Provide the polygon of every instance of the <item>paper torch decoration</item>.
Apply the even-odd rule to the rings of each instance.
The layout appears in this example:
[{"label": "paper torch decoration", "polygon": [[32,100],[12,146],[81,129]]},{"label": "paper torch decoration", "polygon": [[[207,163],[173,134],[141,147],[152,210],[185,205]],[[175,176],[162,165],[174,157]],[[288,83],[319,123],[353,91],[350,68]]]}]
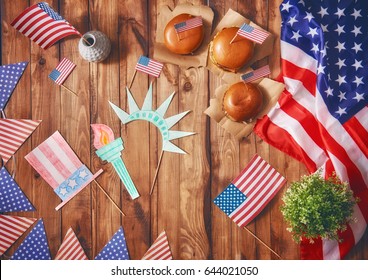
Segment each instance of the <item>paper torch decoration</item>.
[{"label": "paper torch decoration", "polygon": [[90,183],[104,171],[101,169],[94,174],[82,163],[66,141],[58,131],[57,131],[28,154],[25,158],[49,185],[51,186],[62,201],[55,209],[58,210],[62,207],[81,191]]},{"label": "paper torch decoration", "polygon": [[121,153],[124,148],[123,141],[120,137],[115,139],[114,134],[111,128],[106,125],[102,124],[92,124],[91,126],[94,133],[94,146],[97,150],[96,153],[101,160],[106,161],[112,163],[113,166],[127,190],[132,199],[136,199],[140,196],[135,186],[125,165],[121,157]]}]

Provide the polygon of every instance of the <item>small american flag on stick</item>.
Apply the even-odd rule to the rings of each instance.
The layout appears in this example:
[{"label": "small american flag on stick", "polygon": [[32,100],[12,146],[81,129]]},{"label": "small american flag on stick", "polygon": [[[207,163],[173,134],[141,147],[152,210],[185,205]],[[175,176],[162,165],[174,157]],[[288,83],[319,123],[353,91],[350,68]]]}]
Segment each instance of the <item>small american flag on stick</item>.
[{"label": "small american flag on stick", "polygon": [[234,40],[238,35],[239,35],[250,40],[255,42],[259,44],[262,44],[264,41],[269,35],[270,34],[264,31],[253,27],[245,23],[239,28],[239,29],[233,39],[231,40],[230,45]]},{"label": "small american flag on stick", "polygon": [[270,74],[270,70],[269,65],[268,65],[261,67],[253,71],[246,73],[242,75],[241,74],[241,79],[246,83],[254,81],[262,77],[266,76]]},{"label": "small american flag on stick", "polygon": [[59,85],[63,85],[64,82],[76,66],[73,62],[66,58],[63,58],[62,60],[56,67],[49,75],[49,79],[50,77],[55,83]]},{"label": "small american flag on stick", "polygon": [[147,57],[145,56],[140,56],[140,57],[136,65],[135,70],[137,70],[153,76],[157,78],[158,77],[160,76],[161,71],[163,67],[163,64]]},{"label": "small american flag on stick", "polygon": [[174,26],[176,33],[180,33],[203,25],[203,21],[201,16],[197,16],[182,22],[178,23],[174,25]]}]

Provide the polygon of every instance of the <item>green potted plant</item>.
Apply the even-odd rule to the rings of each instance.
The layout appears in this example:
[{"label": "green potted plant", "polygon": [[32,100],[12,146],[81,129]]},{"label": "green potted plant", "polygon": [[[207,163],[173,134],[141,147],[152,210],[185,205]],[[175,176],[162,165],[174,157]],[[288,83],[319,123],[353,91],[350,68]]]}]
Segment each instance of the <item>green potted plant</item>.
[{"label": "green potted plant", "polygon": [[310,175],[302,176],[300,181],[293,182],[283,195],[282,199],[284,203],[281,207],[281,211],[286,221],[289,225],[287,230],[291,232],[295,241],[299,243],[303,237],[313,242],[313,238],[319,237],[341,241],[338,236],[338,231],[344,231],[348,222],[352,221],[353,207],[356,201],[347,183],[341,181],[334,175],[327,179],[322,178],[319,171]]}]

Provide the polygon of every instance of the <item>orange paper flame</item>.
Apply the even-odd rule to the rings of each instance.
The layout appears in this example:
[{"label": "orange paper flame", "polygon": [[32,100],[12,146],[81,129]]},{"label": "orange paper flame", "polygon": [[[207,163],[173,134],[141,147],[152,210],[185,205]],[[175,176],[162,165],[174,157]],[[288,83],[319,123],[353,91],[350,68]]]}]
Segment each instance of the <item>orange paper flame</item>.
[{"label": "orange paper flame", "polygon": [[112,129],[106,125],[102,124],[92,124],[91,126],[94,133],[94,141],[93,143],[95,148],[98,149],[106,145],[114,140],[114,135]]}]

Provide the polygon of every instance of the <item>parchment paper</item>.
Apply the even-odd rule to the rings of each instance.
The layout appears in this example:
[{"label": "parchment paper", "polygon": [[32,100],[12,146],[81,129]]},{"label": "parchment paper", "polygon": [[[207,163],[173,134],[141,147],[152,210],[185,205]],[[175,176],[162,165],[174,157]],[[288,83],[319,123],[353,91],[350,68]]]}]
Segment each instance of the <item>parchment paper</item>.
[{"label": "parchment paper", "polygon": [[[193,5],[188,3],[176,6],[172,12],[168,6],[161,6],[158,11],[157,20],[156,41],[154,44],[154,49],[153,58],[159,61],[169,63],[176,64],[187,68],[192,67],[206,66],[208,53],[207,48],[210,41],[214,13],[210,7],[202,5]],[[193,54],[184,55],[174,54],[167,49],[164,44],[164,34],[163,32],[168,22],[174,17],[183,13],[187,13],[196,16],[202,16],[204,28],[204,38],[200,47]]]}]

